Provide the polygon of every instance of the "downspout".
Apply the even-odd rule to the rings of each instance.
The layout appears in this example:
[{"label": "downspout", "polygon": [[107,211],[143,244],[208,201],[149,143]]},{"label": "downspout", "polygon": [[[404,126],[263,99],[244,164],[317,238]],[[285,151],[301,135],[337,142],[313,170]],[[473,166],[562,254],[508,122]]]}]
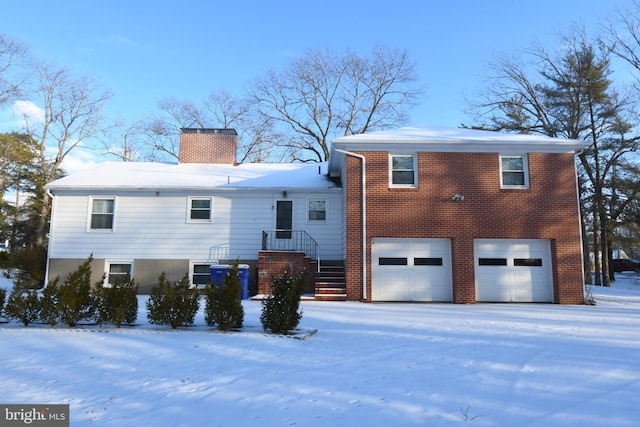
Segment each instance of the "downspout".
[{"label": "downspout", "polygon": [[579,225],[580,243],[581,261],[583,265],[581,269],[582,275],[582,279],[583,297],[586,303],[587,292],[586,283],[586,279],[585,274],[591,274],[591,272],[585,272],[585,267],[584,263],[585,259],[585,253],[583,229],[582,208],[580,200],[580,189],[578,176],[578,172],[576,162],[577,158],[584,152],[584,148],[574,153],[574,169],[577,203]]},{"label": "downspout", "polygon": [[366,223],[366,164],[365,157],[362,155],[348,151],[339,149],[334,149],[335,151],[354,157],[361,159],[362,163],[362,202],[362,241],[363,263],[362,269],[363,287],[362,293],[363,295],[363,300],[367,300],[367,268]]},{"label": "downspout", "polygon": [[[46,266],[45,267],[45,275],[44,280],[43,289],[47,287],[48,282],[49,272],[49,256],[51,248],[51,235],[49,235],[48,242]],[[49,232],[51,233],[53,222],[53,216],[55,199],[54,195],[49,188],[45,190],[46,195],[50,197],[52,201],[51,209],[50,220]]]}]

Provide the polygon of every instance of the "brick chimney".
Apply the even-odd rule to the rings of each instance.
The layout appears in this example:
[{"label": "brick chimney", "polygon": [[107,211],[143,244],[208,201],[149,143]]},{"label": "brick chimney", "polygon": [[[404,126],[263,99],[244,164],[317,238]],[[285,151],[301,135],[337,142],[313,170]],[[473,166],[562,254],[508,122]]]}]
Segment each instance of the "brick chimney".
[{"label": "brick chimney", "polygon": [[200,163],[223,164],[231,164],[236,165],[237,133],[235,129],[186,128],[181,128],[180,140],[179,163]]}]

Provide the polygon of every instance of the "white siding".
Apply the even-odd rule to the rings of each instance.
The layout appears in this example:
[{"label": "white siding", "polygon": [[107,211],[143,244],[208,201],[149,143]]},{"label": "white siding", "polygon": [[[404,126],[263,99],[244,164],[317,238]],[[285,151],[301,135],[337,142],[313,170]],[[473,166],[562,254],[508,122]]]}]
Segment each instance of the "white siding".
[{"label": "white siding", "polygon": [[[114,231],[88,231],[90,194],[82,195],[69,195],[59,194],[55,197],[49,256],[53,258],[86,258],[91,252],[95,258],[164,259],[257,259],[257,253],[261,248],[261,230],[275,228],[275,200],[282,198],[281,191],[242,191],[218,191],[167,195],[148,193],[144,195],[134,192],[102,195],[103,197],[116,196]],[[342,259],[342,191],[338,188],[324,190],[288,191],[287,198],[294,201],[294,228],[307,231],[319,244],[321,257],[325,259]],[[188,196],[213,197],[213,221],[209,223],[188,223]],[[308,197],[323,197],[328,199],[328,221],[321,223],[306,223]]]}]

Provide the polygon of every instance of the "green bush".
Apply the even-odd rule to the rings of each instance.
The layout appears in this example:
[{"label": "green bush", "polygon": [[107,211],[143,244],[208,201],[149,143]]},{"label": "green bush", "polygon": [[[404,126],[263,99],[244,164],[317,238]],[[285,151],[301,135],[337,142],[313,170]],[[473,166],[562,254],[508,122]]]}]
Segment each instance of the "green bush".
[{"label": "green bush", "polygon": [[22,285],[16,284],[10,294],[5,307],[5,314],[7,318],[16,319],[23,323],[26,326],[39,320],[41,316],[42,307],[40,299],[36,290],[26,288]]},{"label": "green bush", "polygon": [[174,285],[168,281],[164,271],[159,278],[159,284],[152,287],[149,298],[146,303],[148,321],[152,324],[169,325],[174,329],[180,326],[188,326],[193,324],[195,316],[199,307],[199,292],[197,287],[190,287],[189,282],[188,274],[185,274],[181,281]]},{"label": "green bush", "polygon": [[271,294],[262,301],[263,306],[260,320],[264,330],[279,334],[286,334],[297,327],[302,316],[302,311],[298,312],[300,300],[306,281],[306,272],[303,272],[294,278],[290,277],[287,271],[280,277],[273,277],[272,281]]},{"label": "green bush", "polygon": [[0,288],[0,315],[2,315],[3,310],[5,302],[6,296],[6,289],[2,288]]},{"label": "green bush", "polygon": [[241,290],[241,283],[238,265],[238,260],[227,270],[227,274],[222,279],[222,284],[218,285],[211,283],[207,284],[206,291],[205,320],[208,326],[212,326],[217,325],[217,329],[224,330],[237,329],[242,328],[244,317],[244,310],[240,300]]},{"label": "green bush", "polygon": [[119,328],[124,324],[130,325],[135,323],[137,319],[138,307],[138,299],[137,297],[138,285],[127,275],[124,280],[117,278],[114,283],[109,286],[105,286],[102,284],[97,285],[94,291],[94,297],[96,305],[96,319],[99,324],[106,323],[110,323]]},{"label": "green bush", "polygon": [[[70,273],[66,281],[61,285],[57,289],[56,313],[61,322],[69,326],[75,326],[79,321],[93,319],[96,311],[95,300],[91,291],[91,269],[90,264],[93,259],[92,255],[74,271]],[[104,281],[104,277],[97,285]]]},{"label": "green bush", "polygon": [[57,278],[47,284],[42,293],[40,301],[41,305],[40,320],[45,323],[49,324],[52,326],[56,325],[58,321],[57,302],[58,288],[59,278]]}]

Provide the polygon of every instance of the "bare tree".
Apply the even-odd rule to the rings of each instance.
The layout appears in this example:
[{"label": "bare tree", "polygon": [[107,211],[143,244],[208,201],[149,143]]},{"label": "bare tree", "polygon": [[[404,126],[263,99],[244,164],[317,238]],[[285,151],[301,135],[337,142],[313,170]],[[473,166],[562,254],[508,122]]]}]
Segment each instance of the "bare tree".
[{"label": "bare tree", "polygon": [[17,99],[22,92],[22,89],[27,80],[29,68],[28,66],[30,62],[28,46],[18,40],[11,38],[4,33],[0,33],[0,106],[14,99]]},{"label": "bare tree", "polygon": [[415,85],[418,79],[415,70],[415,66],[410,60],[407,51],[376,46],[369,57],[361,56],[350,50],[340,54],[328,49],[308,49],[303,56],[292,59],[288,67],[279,72],[271,70],[263,77],[258,78],[252,83],[251,95],[261,115],[271,120],[286,138],[278,143],[292,150],[297,161],[324,161],[328,159],[330,141],[333,137],[361,133],[371,130],[397,126],[407,121],[409,109],[413,106],[423,90]]},{"label": "bare tree", "polygon": [[[72,151],[103,131],[103,108],[112,95],[109,91],[104,91],[96,81],[87,77],[74,78],[67,69],[60,69],[46,63],[41,63],[36,66],[37,86],[34,91],[34,103],[42,112],[41,116],[24,115],[25,131],[37,142],[35,149],[43,185],[60,176],[62,162]],[[51,209],[49,198],[42,192],[42,202],[37,234],[36,244],[43,244],[45,236],[47,220]]]}]

